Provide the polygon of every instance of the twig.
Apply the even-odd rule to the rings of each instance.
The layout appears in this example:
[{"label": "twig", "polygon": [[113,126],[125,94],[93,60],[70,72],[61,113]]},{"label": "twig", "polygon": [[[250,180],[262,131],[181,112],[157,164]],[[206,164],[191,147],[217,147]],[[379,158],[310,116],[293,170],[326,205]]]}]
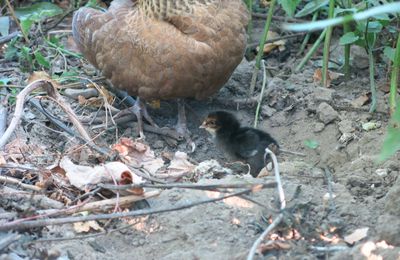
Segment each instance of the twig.
[{"label": "twig", "polygon": [[254,120],[254,127],[256,128],[258,124],[259,115],[260,107],[261,109],[261,104],[263,100],[264,94],[265,89],[267,80],[267,76],[266,71],[264,58],[263,60],[262,58],[261,63],[263,71],[263,76],[261,92],[259,96],[261,98],[259,98],[256,110],[256,112]]},{"label": "twig", "polygon": [[10,41],[14,38],[20,35],[20,33],[21,32],[17,31],[15,32],[14,32],[8,35],[0,37],[0,45],[1,45]]},{"label": "twig", "polygon": [[8,127],[3,135],[0,139],[0,150],[2,150],[5,145],[12,134],[18,125],[22,115],[24,102],[25,102],[25,99],[30,93],[38,88],[42,87],[46,84],[49,84],[48,81],[40,80],[36,80],[27,86],[17,95],[16,100],[15,111],[12,119]]},{"label": "twig", "polygon": [[[301,33],[291,34],[278,37],[271,39],[265,41],[265,44],[277,42],[276,41],[287,39],[294,38],[305,35],[307,33],[303,32]],[[248,44],[247,47],[251,49],[256,47],[260,44],[257,42],[253,42],[255,43]]]},{"label": "twig", "polygon": [[[272,16],[273,20],[289,22],[298,22],[296,23],[304,22],[308,22],[305,20],[293,18],[290,18],[286,16]],[[257,13],[253,12],[252,15],[253,17],[258,18],[265,19],[267,18],[267,14]]]},{"label": "twig", "polygon": [[162,189],[179,188],[190,189],[205,190],[209,190],[225,188],[247,188],[251,189],[264,188],[271,188],[276,187],[276,182],[258,183],[250,183],[231,183],[209,184],[194,184],[178,183],[156,184],[151,184],[145,183],[141,184],[123,185],[99,184],[98,186],[105,189],[116,190],[123,190],[135,188],[155,188]]},{"label": "twig", "polygon": [[10,3],[10,1],[9,0],[5,0],[7,6],[9,11],[11,14],[11,15],[18,26],[19,27],[26,42],[28,43],[30,42],[27,35],[26,36],[26,32],[24,32],[19,20],[18,19],[15,13],[14,9]]},{"label": "twig", "polygon": [[14,184],[25,189],[30,189],[28,190],[36,191],[38,192],[42,190],[40,187],[23,183],[22,184],[21,180],[12,177],[6,176],[0,176],[0,182],[11,184]]},{"label": "twig", "polygon": [[104,155],[108,155],[110,154],[110,150],[106,148],[102,148],[96,145],[93,141],[87,142],[87,140],[83,138],[80,134],[77,133],[67,126],[60,120],[56,117],[47,112],[39,103],[38,101],[34,99],[30,99],[29,101],[31,105],[33,105],[38,111],[42,113],[55,125],[71,136],[76,138],[82,143],[89,146],[90,147],[94,150]]},{"label": "twig", "polygon": [[223,200],[230,197],[241,196],[239,195],[250,193],[251,191],[250,189],[246,189],[238,192],[229,194],[218,198],[203,200],[191,203],[186,203],[173,207],[167,207],[159,209],[149,209],[126,212],[113,213],[109,214],[101,214],[85,216],[79,216],[62,218],[46,219],[42,219],[31,221],[27,221],[15,224],[16,223],[5,223],[0,225],[0,231],[14,230],[18,230],[31,228],[48,226],[53,225],[59,225],[78,222],[95,220],[114,219],[128,217],[135,217],[154,214],[174,211],[181,210],[204,204],[218,201]]},{"label": "twig", "polygon": [[346,246],[329,246],[325,247],[317,246],[310,246],[309,248],[314,251],[321,252],[329,252],[342,251],[347,250],[350,248]]},{"label": "twig", "polygon": [[[14,189],[6,186],[1,186],[0,189],[1,193],[1,197],[8,200],[17,201],[27,201],[32,204],[35,204],[36,207],[47,209],[51,209],[55,208],[58,209],[62,209],[64,206],[64,204],[58,201],[51,199],[44,195],[40,194],[32,194],[32,192],[22,192],[19,190]],[[19,206],[21,205],[17,204],[15,206],[26,211],[25,205]]]},{"label": "twig", "polygon": [[0,90],[0,97],[3,96],[3,98],[0,98],[0,135],[1,137],[4,133],[6,128],[7,122],[7,115],[8,115],[6,106],[7,104],[7,89],[3,88],[1,89]]},{"label": "twig", "polygon": [[280,148],[279,147],[279,151],[282,153],[290,154],[303,157],[306,157],[307,155],[303,153],[292,151],[286,149]]},{"label": "twig", "polygon": [[21,238],[21,235],[16,233],[13,233],[9,234],[4,238],[1,240],[0,241],[0,252],[2,252],[2,250],[6,248],[11,244],[17,241]]},{"label": "twig", "polygon": [[331,213],[334,213],[336,211],[336,207],[334,201],[333,194],[332,179],[332,175],[330,171],[326,166],[324,169],[324,173],[328,187],[329,199],[329,209]]},{"label": "twig", "polygon": [[162,192],[159,191],[150,191],[140,195],[134,195],[124,196],[119,198],[115,198],[98,201],[94,202],[90,202],[78,207],[71,207],[70,209],[66,209],[61,211],[57,209],[53,209],[38,211],[41,214],[50,214],[54,216],[60,215],[62,213],[73,214],[78,212],[89,211],[105,211],[115,206],[116,202],[120,206],[126,206],[130,205],[135,202],[157,196]]},{"label": "twig", "polygon": [[267,148],[265,150],[266,154],[270,155],[273,161],[274,167],[275,178],[277,185],[277,189],[279,197],[280,203],[280,212],[281,212],[277,217],[259,237],[253,244],[252,248],[251,248],[247,257],[247,260],[252,260],[254,257],[258,248],[261,243],[265,238],[274,228],[278,226],[283,219],[284,215],[283,210],[284,210],[286,206],[286,202],[284,193],[280,177],[278,161],[275,155],[272,151]]},{"label": "twig", "polygon": [[[179,135],[177,132],[170,129],[164,128],[158,128],[147,124],[143,124],[143,129],[146,131],[160,135],[162,135],[166,136],[175,140],[180,140]],[[123,117],[114,120],[117,125],[119,125],[125,123],[132,122],[133,126],[133,127],[137,127],[137,123],[133,122],[136,118],[135,114],[130,114]],[[92,130],[95,130],[99,128],[105,128],[108,130],[112,129],[116,127],[110,122],[111,123],[98,125],[92,127]]]}]

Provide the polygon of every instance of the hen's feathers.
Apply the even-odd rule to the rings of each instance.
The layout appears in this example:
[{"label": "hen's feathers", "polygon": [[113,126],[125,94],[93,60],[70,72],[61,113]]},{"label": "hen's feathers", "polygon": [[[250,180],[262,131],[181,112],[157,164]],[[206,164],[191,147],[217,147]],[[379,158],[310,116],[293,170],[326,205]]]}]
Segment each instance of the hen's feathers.
[{"label": "hen's feathers", "polygon": [[126,0],[114,0],[106,13],[87,8],[81,8],[74,14],[73,23],[73,34],[78,46],[86,58],[96,67],[103,71],[104,76],[110,79],[114,86],[126,90],[132,95],[139,96],[145,99],[163,99],[193,97],[199,99],[203,99],[217,92],[229,78],[232,72],[242,59],[246,43],[246,36],[245,29],[248,19],[248,12],[241,0],[140,0],[136,1]]}]

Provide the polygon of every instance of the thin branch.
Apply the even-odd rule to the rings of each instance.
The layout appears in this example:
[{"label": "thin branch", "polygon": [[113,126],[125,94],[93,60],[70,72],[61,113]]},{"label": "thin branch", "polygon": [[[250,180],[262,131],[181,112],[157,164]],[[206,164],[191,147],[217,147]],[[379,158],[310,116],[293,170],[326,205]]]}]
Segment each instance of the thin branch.
[{"label": "thin branch", "polygon": [[156,188],[160,189],[181,188],[189,189],[206,190],[210,190],[224,188],[247,188],[251,189],[264,188],[271,188],[276,187],[276,182],[268,182],[266,183],[231,183],[209,184],[194,184],[178,183],[156,184],[151,184],[145,183],[141,184],[123,185],[99,184],[98,186],[105,189],[116,190],[125,190],[135,188]]},{"label": "thin branch", "polygon": [[72,214],[85,211],[104,211],[114,207],[117,202],[119,206],[127,206],[132,204],[135,202],[157,196],[162,192],[159,191],[150,191],[140,195],[133,195],[125,196],[118,198],[114,198],[82,204],[81,206],[76,207],[74,206],[68,209],[62,210],[54,209],[39,211],[42,214],[51,214],[51,216],[56,216],[62,214]]},{"label": "thin branch", "polygon": [[14,223],[18,220],[12,222],[6,223],[0,225],[0,231],[17,230],[25,229],[48,226],[53,225],[60,225],[64,224],[95,220],[114,219],[128,217],[135,217],[149,215],[174,211],[181,210],[204,204],[210,203],[226,199],[226,198],[238,196],[252,192],[249,188],[238,192],[229,194],[218,198],[203,200],[191,203],[186,203],[173,207],[167,207],[159,209],[149,209],[126,212],[113,213],[109,214],[102,214],[83,216],[68,217],[64,218],[43,219]]},{"label": "thin branch", "polygon": [[2,150],[5,145],[18,125],[20,121],[22,115],[24,103],[26,98],[30,93],[39,88],[42,87],[47,84],[51,84],[47,81],[41,80],[36,80],[27,86],[17,95],[16,100],[15,111],[12,119],[8,127],[3,135],[0,139],[0,150]]},{"label": "thin branch", "polygon": [[11,177],[7,176],[0,176],[0,182],[5,183],[17,185],[19,187],[23,187],[21,188],[27,189],[38,192],[42,190],[40,187],[34,185],[30,185],[28,184],[22,183],[22,181],[16,178]]},{"label": "thin branch", "polygon": [[7,6],[9,11],[11,14],[11,15],[16,23],[20,29],[26,42],[28,43],[30,42],[28,37],[26,33],[27,32],[24,32],[19,20],[18,19],[15,13],[14,9],[10,3],[10,1],[9,0],[5,0]]},{"label": "thin branch", "polygon": [[284,215],[283,210],[285,209],[286,205],[286,201],[282,185],[279,171],[279,167],[277,159],[275,155],[272,151],[267,148],[265,150],[266,154],[269,154],[273,160],[275,177],[277,185],[277,189],[279,197],[280,203],[280,212],[281,212],[277,217],[259,237],[253,244],[252,248],[251,248],[247,257],[247,260],[253,260],[254,257],[258,248],[261,243],[265,238],[274,228],[278,226],[283,219]]}]

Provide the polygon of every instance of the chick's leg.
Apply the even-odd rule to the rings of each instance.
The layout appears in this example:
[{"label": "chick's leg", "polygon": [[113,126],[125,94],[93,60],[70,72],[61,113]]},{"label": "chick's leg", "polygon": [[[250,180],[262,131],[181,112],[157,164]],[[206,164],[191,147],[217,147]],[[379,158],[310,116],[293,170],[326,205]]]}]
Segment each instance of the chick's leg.
[{"label": "chick's leg", "polygon": [[195,148],[196,148],[195,143],[191,140],[190,133],[190,132],[187,127],[186,113],[185,110],[185,103],[183,99],[179,99],[177,100],[178,106],[178,119],[177,124],[175,128],[179,135],[183,137],[190,146],[191,148],[191,152],[194,152]]}]

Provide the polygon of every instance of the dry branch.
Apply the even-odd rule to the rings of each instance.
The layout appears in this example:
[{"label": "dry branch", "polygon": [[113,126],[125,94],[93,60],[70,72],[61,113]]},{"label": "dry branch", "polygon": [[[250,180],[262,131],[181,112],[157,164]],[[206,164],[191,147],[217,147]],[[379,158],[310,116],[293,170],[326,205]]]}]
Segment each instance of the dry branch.
[{"label": "dry branch", "polygon": [[108,199],[84,204],[78,207],[72,207],[69,209],[63,210],[61,211],[56,209],[52,209],[48,210],[38,211],[38,213],[43,214],[50,214],[53,216],[67,213],[68,214],[72,214],[85,211],[105,211],[113,207],[117,204],[120,206],[128,206],[135,202],[153,197],[157,196],[162,192],[158,191],[149,191],[140,196],[136,195],[122,196],[124,197]]},{"label": "dry branch", "polygon": [[279,167],[277,159],[275,155],[272,151],[267,148],[265,150],[266,154],[268,153],[271,157],[273,161],[274,167],[275,178],[277,185],[277,189],[279,197],[280,205],[280,213],[268,227],[268,228],[264,230],[264,231],[253,244],[251,248],[247,257],[247,260],[253,260],[258,248],[261,243],[265,238],[274,228],[278,226],[283,219],[284,215],[283,210],[285,209],[286,205],[286,201],[282,184],[279,171]]},{"label": "dry branch", "polygon": [[219,201],[228,198],[250,193],[251,191],[250,189],[246,189],[241,191],[222,196],[218,198],[203,200],[191,203],[186,203],[173,207],[167,207],[159,209],[150,209],[116,213],[106,214],[101,214],[85,216],[81,216],[61,218],[43,219],[22,222],[18,220],[12,222],[6,223],[0,225],[0,231],[17,230],[48,226],[53,225],[61,225],[63,224],[79,222],[95,220],[101,220],[114,219],[128,217],[135,217],[154,214],[174,211],[181,210],[204,204]]},{"label": "dry branch", "polygon": [[17,185],[19,187],[23,187],[21,188],[28,189],[33,191],[37,191],[37,192],[41,191],[41,188],[37,186],[27,184],[23,183],[22,182],[20,179],[15,178],[7,176],[0,176],[0,183],[5,183]]},{"label": "dry branch", "polygon": [[247,182],[245,183],[230,183],[208,184],[193,184],[179,183],[157,184],[151,184],[145,183],[141,184],[123,185],[100,184],[99,186],[106,189],[115,190],[125,190],[135,188],[156,188],[160,189],[181,188],[189,189],[206,190],[212,190],[224,188],[246,188],[250,189],[265,188],[271,188],[276,187],[276,182],[258,183],[252,183]]}]

